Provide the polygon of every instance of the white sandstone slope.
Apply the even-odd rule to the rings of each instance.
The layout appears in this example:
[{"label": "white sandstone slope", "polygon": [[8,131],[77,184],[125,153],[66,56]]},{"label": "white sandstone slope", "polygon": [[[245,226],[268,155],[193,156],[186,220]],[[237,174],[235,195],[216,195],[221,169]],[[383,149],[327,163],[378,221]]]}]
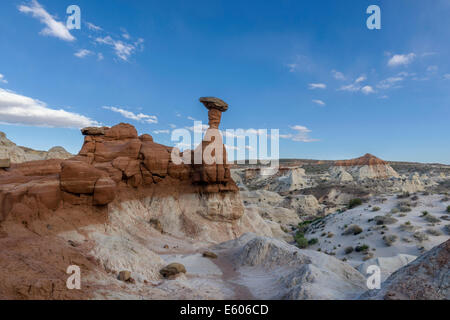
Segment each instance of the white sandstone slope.
[{"label": "white sandstone slope", "polygon": [[315,251],[299,249],[282,241],[253,234],[246,234],[238,239],[223,243],[215,247],[219,253],[229,258],[237,269],[238,275],[233,281],[248,288],[256,299],[292,299],[296,300],[311,299],[349,299],[354,298],[366,290],[365,279],[360,273],[349,265],[333,257]]}]

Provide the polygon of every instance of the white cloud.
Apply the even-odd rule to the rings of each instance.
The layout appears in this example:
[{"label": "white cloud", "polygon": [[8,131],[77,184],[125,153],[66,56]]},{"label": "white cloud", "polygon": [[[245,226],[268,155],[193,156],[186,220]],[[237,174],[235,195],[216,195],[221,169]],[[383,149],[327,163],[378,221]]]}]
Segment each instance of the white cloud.
[{"label": "white cloud", "polygon": [[178,127],[174,124],[169,124],[169,127],[173,129],[177,128]]},{"label": "white cloud", "polygon": [[343,91],[356,92],[360,90],[361,88],[361,86],[353,84],[348,84],[350,85],[340,86],[342,87],[337,90],[339,91]]},{"label": "white cloud", "polygon": [[389,88],[398,86],[398,83],[403,81],[404,79],[403,77],[399,76],[395,77],[390,77],[381,81],[377,84],[377,87],[380,89],[389,89]]},{"label": "white cloud", "polygon": [[97,59],[98,61],[102,61],[104,58],[103,54],[102,53],[98,53],[97,55]]},{"label": "white cloud", "polygon": [[408,53],[410,54],[396,54],[391,57],[388,62],[388,65],[392,67],[403,65],[407,65],[411,63],[414,59],[417,56],[413,53]]},{"label": "white cloud", "polygon": [[100,27],[92,23],[88,22],[86,22],[86,26],[87,25],[89,30],[95,31],[99,32],[97,31],[101,31],[104,30]]},{"label": "white cloud", "polygon": [[443,75],[445,76],[443,76],[445,80],[450,80],[450,73],[446,74]]},{"label": "white cloud", "polygon": [[154,130],[153,133],[156,134],[168,134],[171,132],[168,130]]},{"label": "white cloud", "polygon": [[367,95],[373,93],[375,93],[375,91],[371,86],[367,85],[361,88],[361,92]]},{"label": "white cloud", "polygon": [[324,101],[317,99],[315,99],[311,101],[318,105],[323,106],[327,105],[324,103],[326,102],[322,102]]},{"label": "white cloud", "polygon": [[120,114],[124,117],[128,119],[135,120],[135,121],[147,123],[154,124],[158,123],[158,120],[156,116],[147,115],[142,113],[136,114],[130,111],[115,107],[104,106],[103,109],[109,110]]},{"label": "white cloud", "polygon": [[65,41],[73,41],[77,39],[73,36],[71,34],[64,23],[58,21],[51,15],[35,0],[31,0],[30,5],[21,5],[18,7],[19,11],[23,13],[30,14],[35,18],[39,20],[41,23],[47,25],[40,33],[43,35],[55,37]]},{"label": "white cloud", "polygon": [[188,116],[187,119],[193,121],[198,121],[196,119],[190,116]]},{"label": "white cloud", "polygon": [[359,77],[355,80],[355,83],[359,83],[365,81],[367,79],[366,76],[363,75]]},{"label": "white cloud", "polygon": [[45,103],[35,99],[21,95],[11,91],[5,90],[0,88],[0,123],[27,125],[31,126],[52,127],[79,128],[98,125],[97,122],[85,116],[75,113],[66,111],[62,109],[50,109]]},{"label": "white cloud", "polygon": [[382,95],[384,96],[380,96],[379,99],[387,99],[390,97],[386,95]]},{"label": "white cloud", "polygon": [[428,72],[436,72],[438,69],[439,68],[435,65],[430,65],[432,66],[428,66],[427,69]]},{"label": "white cloud", "polygon": [[280,138],[289,139],[293,141],[300,142],[312,142],[319,141],[316,139],[312,139],[309,137],[309,133],[313,131],[304,126],[298,125],[293,126],[289,127],[296,132],[293,134],[280,134],[279,136]]},{"label": "white cloud", "polygon": [[95,41],[99,43],[108,45],[112,47],[115,53],[120,59],[124,61],[128,61],[129,57],[136,51],[136,47],[135,44],[132,44],[124,42],[120,40],[114,40],[111,36],[107,36],[102,38],[98,37]]},{"label": "white cloud", "polygon": [[343,73],[340,72],[335,70],[332,70],[331,73],[332,73],[334,78],[338,80],[345,80],[345,75],[344,77]]},{"label": "white cloud", "polygon": [[3,74],[0,74],[0,82],[7,84],[8,82],[5,78]]},{"label": "white cloud", "polygon": [[74,54],[74,55],[79,58],[83,58],[90,55],[95,54],[91,51],[86,49],[82,49],[78,51]]},{"label": "white cloud", "polygon": [[313,90],[314,89],[324,89],[326,88],[326,84],[320,83],[310,83],[309,85],[309,89]]}]

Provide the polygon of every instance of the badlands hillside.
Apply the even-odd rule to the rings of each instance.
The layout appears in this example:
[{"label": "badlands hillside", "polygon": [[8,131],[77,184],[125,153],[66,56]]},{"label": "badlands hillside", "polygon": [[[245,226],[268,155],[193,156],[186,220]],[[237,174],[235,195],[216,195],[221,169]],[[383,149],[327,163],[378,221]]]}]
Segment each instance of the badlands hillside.
[{"label": "badlands hillside", "polygon": [[[67,159],[41,159],[11,164],[0,169],[0,299],[449,299],[449,240],[450,236],[449,167],[437,165],[423,170],[403,164],[394,165],[368,154],[358,159],[331,162],[301,161],[283,162],[279,171],[273,176],[262,176],[260,167],[223,164],[215,153],[213,164],[174,164],[171,156],[175,151],[181,159],[205,149],[215,142],[226,152],[221,141],[205,139],[195,150],[182,152],[155,142],[149,134],[139,135],[133,125],[121,123],[114,127],[83,128],[84,144],[79,153]],[[206,136],[213,135],[229,105],[217,98],[202,98],[210,120]],[[381,267],[383,283],[380,290],[368,290],[366,268],[374,264]],[[68,267],[73,265],[81,267],[81,290],[69,290],[66,285]]]}]

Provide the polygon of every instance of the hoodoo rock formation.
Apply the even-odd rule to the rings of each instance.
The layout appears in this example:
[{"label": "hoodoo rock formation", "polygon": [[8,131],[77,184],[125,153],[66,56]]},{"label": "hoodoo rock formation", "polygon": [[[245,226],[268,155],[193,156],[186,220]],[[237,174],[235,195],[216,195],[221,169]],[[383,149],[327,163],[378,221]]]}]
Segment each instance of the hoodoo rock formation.
[{"label": "hoodoo rock formation", "polygon": [[[146,134],[139,136],[135,128],[129,124],[122,123],[112,127],[91,127],[80,130],[85,137],[83,146],[78,155],[67,160],[56,160],[38,161],[15,164],[3,171],[0,176],[0,216],[3,221],[12,213],[16,212],[20,202],[20,211],[29,211],[38,216],[40,205],[51,211],[69,205],[105,206],[119,197],[118,201],[133,198],[135,194],[148,195],[201,194],[215,193],[224,194],[228,192],[236,193],[238,189],[231,177],[229,165],[227,164],[225,148],[218,130],[222,112],[228,110],[228,105],[218,98],[201,98],[200,100],[209,110],[210,126],[201,145],[195,151],[187,150],[186,153],[192,153],[191,162],[173,163],[172,158],[173,153],[183,159],[187,158],[176,149],[155,143],[150,135]],[[197,164],[194,160],[197,152],[201,152],[201,160]],[[244,210],[239,210],[232,216],[239,218]],[[216,148],[208,149],[214,143]]]}]

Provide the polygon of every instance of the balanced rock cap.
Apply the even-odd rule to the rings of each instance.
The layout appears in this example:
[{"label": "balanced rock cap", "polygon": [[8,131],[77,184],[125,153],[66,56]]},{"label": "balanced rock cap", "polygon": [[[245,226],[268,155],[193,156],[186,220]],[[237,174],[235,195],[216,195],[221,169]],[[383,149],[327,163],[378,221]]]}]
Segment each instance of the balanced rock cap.
[{"label": "balanced rock cap", "polygon": [[222,100],[218,98],[212,97],[203,97],[199,99],[201,103],[203,103],[207,109],[216,109],[220,111],[224,112],[228,110],[228,104]]}]

